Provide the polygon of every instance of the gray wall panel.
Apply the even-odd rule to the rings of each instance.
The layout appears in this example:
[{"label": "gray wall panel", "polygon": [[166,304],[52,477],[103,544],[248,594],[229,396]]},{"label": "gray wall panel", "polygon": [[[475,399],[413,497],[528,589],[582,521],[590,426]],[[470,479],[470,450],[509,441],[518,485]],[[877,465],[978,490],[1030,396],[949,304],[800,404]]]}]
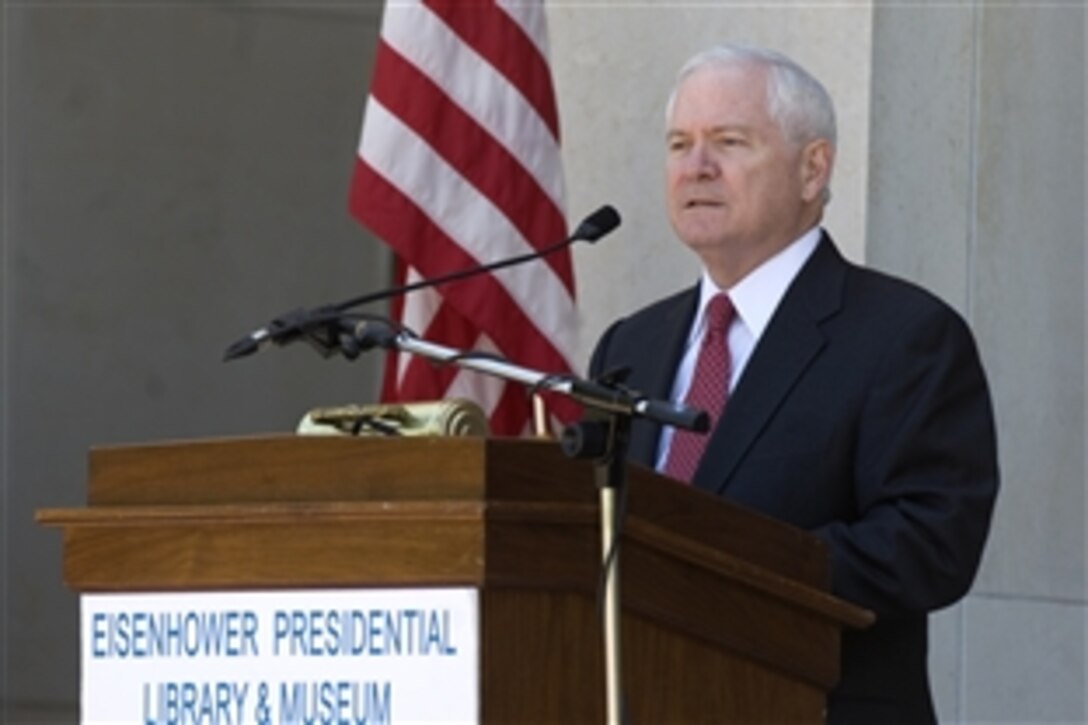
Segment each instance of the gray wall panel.
[{"label": "gray wall panel", "polygon": [[1082,453],[1085,443],[1085,221],[1085,8],[987,10],[981,29],[980,117],[978,139],[978,237],[974,278],[975,324],[988,358],[1001,424],[1002,460],[1006,482],[995,526],[993,546],[978,587],[987,592],[1088,601],[1086,574],[1085,505],[1086,475]]},{"label": "gray wall panel", "polygon": [[48,6],[23,3],[5,9],[7,107],[4,120],[10,158],[5,159],[4,282],[4,531],[7,553],[5,707],[28,717],[28,702],[75,703],[78,682],[76,598],[60,584],[60,536],[32,524],[34,509],[83,503],[86,449],[95,444],[291,430],[304,411],[315,405],[374,399],[381,359],[324,361],[304,346],[275,350],[225,366],[220,359],[226,344],[285,309],[337,300],[383,285],[388,275],[387,254],[347,214],[346,201],[378,19],[375,7],[309,12],[226,4]]},{"label": "gray wall panel", "polygon": [[994,396],[1003,480],[989,545],[971,596],[953,609],[938,616],[931,631],[931,666],[942,722],[1084,722],[1088,630],[1088,563],[1086,557],[1085,387],[1086,267],[1085,7],[1082,3],[996,4],[977,2],[950,7],[878,6],[875,13],[872,190],[868,260],[938,290],[967,315],[979,342]]}]

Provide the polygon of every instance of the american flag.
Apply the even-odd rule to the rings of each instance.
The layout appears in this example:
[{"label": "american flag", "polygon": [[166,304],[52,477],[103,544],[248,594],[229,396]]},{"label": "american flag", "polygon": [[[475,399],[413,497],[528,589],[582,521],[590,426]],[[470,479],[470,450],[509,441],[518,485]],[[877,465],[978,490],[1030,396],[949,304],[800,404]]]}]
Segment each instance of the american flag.
[{"label": "american flag", "polygon": [[[557,242],[566,236],[563,175],[560,158],[558,115],[548,62],[546,22],[542,3],[523,0],[396,0],[385,7],[350,195],[350,209],[355,217],[394,249],[399,282],[411,282],[522,254]],[[413,293],[393,303],[393,316],[428,340],[457,348],[496,352],[518,364],[546,372],[571,371],[577,328],[571,255],[564,250],[531,263]],[[493,434],[515,435],[525,432],[531,417],[531,403],[522,387],[451,367],[438,369],[422,359],[394,353],[387,363],[383,394],[385,400],[430,400],[454,397],[473,398],[488,413]]]}]

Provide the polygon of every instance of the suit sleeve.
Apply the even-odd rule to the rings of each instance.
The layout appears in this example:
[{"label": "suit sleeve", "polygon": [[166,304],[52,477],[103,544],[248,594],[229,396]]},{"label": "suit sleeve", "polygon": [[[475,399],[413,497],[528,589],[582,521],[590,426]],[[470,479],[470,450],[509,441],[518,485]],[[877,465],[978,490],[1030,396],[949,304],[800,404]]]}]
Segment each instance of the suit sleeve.
[{"label": "suit sleeve", "polygon": [[879,364],[862,409],[855,458],[855,517],[824,526],[815,532],[830,544],[834,593],[872,610],[880,617],[915,614],[948,605],[966,593],[976,573],[987,534],[998,483],[995,434],[989,394],[973,339],[963,321],[947,307],[930,307],[913,322],[894,332],[895,340]]}]

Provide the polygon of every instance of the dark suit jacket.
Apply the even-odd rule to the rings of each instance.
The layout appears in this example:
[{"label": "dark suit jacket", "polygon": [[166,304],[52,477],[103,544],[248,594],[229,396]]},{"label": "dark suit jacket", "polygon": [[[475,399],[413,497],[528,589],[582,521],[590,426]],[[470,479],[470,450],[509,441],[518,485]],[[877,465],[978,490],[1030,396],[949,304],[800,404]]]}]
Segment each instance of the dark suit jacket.
[{"label": "dark suit jacket", "polygon": [[[963,597],[973,580],[987,533],[997,485],[996,443],[988,390],[971,334],[959,316],[945,304],[916,286],[846,262],[826,234],[791,285],[757,345],[708,444],[692,484],[816,533],[830,545],[834,594],[874,611],[878,622],[866,632],[844,634],[841,681],[829,700],[829,722],[933,722],[934,716],[926,671],[927,645],[926,613]],[[650,306],[608,328],[590,362],[592,375],[629,365],[628,386],[656,398],[668,398],[698,299],[696,287]],[[631,459],[652,467],[661,429],[646,420],[637,420],[631,432]]]}]

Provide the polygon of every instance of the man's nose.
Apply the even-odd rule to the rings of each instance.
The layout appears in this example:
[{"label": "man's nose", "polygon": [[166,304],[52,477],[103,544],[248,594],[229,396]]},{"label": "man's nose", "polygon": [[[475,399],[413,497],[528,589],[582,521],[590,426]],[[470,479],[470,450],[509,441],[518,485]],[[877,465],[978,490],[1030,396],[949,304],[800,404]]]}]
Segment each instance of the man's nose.
[{"label": "man's nose", "polygon": [[688,175],[697,179],[706,179],[715,178],[719,172],[717,162],[707,144],[703,142],[698,142],[693,145],[687,158],[685,171]]}]

